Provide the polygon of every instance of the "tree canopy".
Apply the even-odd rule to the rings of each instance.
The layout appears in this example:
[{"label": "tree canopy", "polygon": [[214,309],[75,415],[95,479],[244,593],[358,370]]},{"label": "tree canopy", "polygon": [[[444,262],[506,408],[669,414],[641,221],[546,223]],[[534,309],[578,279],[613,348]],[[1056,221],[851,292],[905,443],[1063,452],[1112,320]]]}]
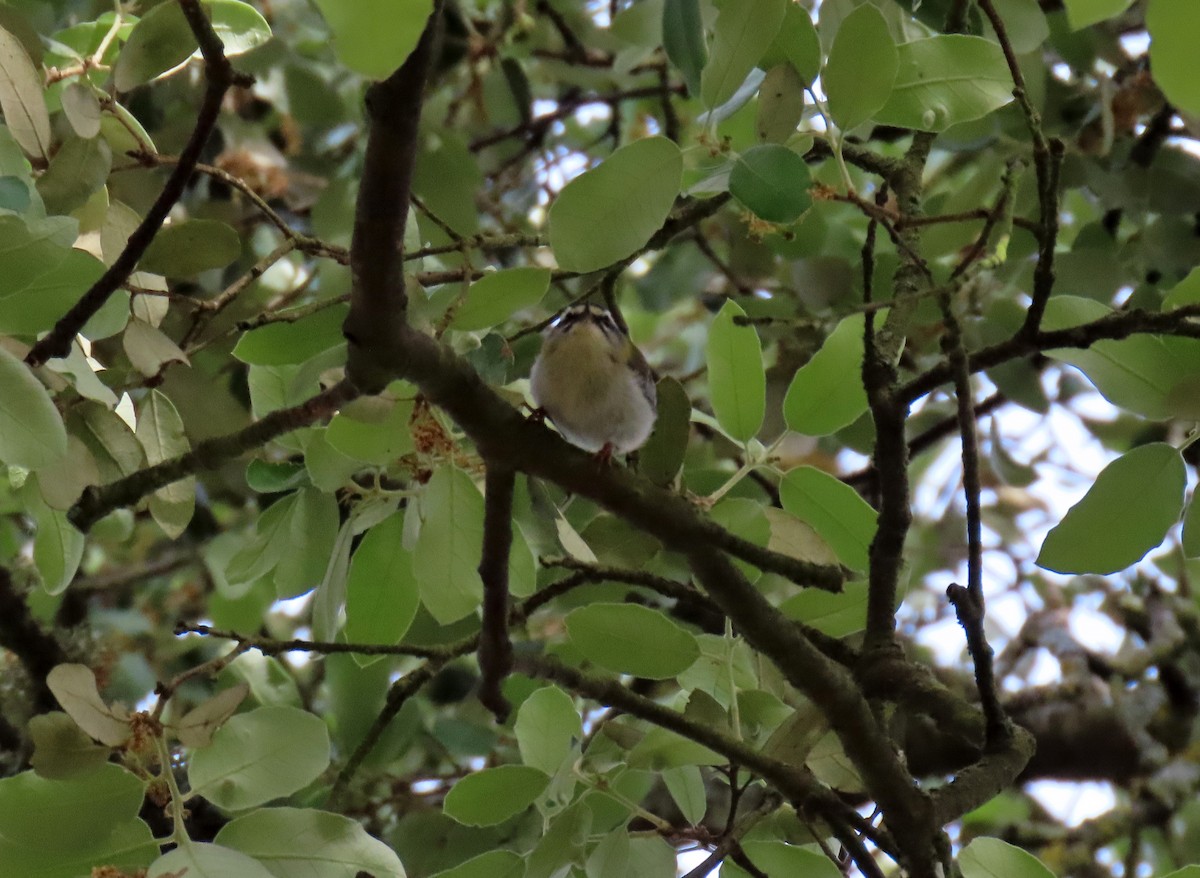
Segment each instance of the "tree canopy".
[{"label": "tree canopy", "polygon": [[[1200,572],[1200,504],[1191,503],[1200,376],[1200,5],[1188,0],[120,0],[10,0],[0,7],[0,846],[0,874],[27,876],[406,876],[563,878],[749,876],[1188,876],[1200,874],[1196,713],[1200,710],[1200,626],[1191,579]],[[582,301],[606,306],[656,369],[658,417],[649,443],[627,461],[603,463],[530,414],[528,373],[554,315]],[[1083,821],[1069,819],[1036,782],[1100,783],[1108,798]]]}]

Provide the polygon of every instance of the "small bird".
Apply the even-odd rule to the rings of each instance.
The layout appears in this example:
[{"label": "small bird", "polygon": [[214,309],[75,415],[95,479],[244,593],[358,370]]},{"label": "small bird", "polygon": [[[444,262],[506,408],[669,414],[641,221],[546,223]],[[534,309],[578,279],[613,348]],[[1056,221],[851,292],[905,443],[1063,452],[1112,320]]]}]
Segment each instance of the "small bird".
[{"label": "small bird", "polygon": [[597,452],[597,458],[607,462],[614,452],[625,453],[641,447],[648,439],[656,418],[656,390],[653,372],[642,354],[606,309],[593,305],[574,305],[563,312],[544,333],[544,342],[531,371],[531,392],[539,413],[548,415],[564,438],[582,449]]}]

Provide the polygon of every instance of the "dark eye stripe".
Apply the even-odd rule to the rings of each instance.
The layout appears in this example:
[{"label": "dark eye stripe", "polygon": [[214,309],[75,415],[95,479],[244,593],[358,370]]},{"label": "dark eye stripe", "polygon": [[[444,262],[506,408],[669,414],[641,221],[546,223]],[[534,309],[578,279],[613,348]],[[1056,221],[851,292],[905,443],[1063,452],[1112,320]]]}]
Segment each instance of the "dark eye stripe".
[{"label": "dark eye stripe", "polygon": [[609,312],[605,309],[595,305],[574,305],[563,312],[553,326],[555,330],[561,332],[583,321],[593,322],[605,335],[616,341],[623,339],[624,335]]}]

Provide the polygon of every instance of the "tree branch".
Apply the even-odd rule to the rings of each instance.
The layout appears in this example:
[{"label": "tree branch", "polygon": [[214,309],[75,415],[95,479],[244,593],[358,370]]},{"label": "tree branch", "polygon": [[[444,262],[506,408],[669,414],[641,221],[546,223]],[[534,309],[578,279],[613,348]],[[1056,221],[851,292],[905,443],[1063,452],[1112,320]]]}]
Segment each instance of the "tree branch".
[{"label": "tree branch", "polygon": [[69,520],[84,533],[97,521],[117,508],[133,505],[143,497],[164,486],[206,469],[212,469],[266,443],[274,438],[332,415],[343,404],[356,397],[359,393],[345,379],[301,404],[272,412],[239,432],[201,442],[190,452],[139,471],[104,486],[89,486],[68,513]]},{"label": "tree branch", "polygon": [[27,604],[17,590],[7,567],[0,566],[0,646],[12,652],[29,676],[33,687],[35,709],[40,712],[58,709],[58,703],[46,684],[46,677],[52,668],[69,660],[64,649],[55,638],[43,631],[31,614]]},{"label": "tree branch", "polygon": [[426,78],[436,34],[442,17],[442,1],[437,1],[415,50],[389,78],[370,87],[365,98],[369,133],[359,189],[351,248],[351,308],[342,329],[349,343],[347,377],[364,393],[377,393],[393,378],[389,371],[381,366],[380,351],[392,351],[399,342],[402,328],[406,326],[407,299],[404,276],[404,232],[409,209],[413,171],[418,149],[418,130]]},{"label": "tree branch", "polygon": [[494,716],[497,723],[504,724],[511,710],[511,705],[500,690],[513,665],[513,651],[508,632],[509,612],[509,588],[508,569],[512,535],[512,510],[515,476],[512,470],[488,464],[485,479],[484,531],[479,571],[483,585],[482,624],[477,653],[482,678],[479,690],[479,700]]}]

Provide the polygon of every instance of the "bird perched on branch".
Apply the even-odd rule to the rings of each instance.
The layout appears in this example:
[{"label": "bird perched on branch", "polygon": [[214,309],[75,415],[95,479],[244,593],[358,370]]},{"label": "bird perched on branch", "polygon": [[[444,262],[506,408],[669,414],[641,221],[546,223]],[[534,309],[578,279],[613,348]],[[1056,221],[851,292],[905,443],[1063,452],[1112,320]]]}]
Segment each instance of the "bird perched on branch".
[{"label": "bird perched on branch", "polygon": [[539,414],[548,415],[564,438],[584,450],[596,452],[599,460],[608,461],[613,453],[626,453],[641,447],[649,437],[656,417],[656,390],[653,372],[642,354],[610,312],[598,306],[585,304],[569,307],[545,330],[542,348],[531,370],[531,391]]}]

